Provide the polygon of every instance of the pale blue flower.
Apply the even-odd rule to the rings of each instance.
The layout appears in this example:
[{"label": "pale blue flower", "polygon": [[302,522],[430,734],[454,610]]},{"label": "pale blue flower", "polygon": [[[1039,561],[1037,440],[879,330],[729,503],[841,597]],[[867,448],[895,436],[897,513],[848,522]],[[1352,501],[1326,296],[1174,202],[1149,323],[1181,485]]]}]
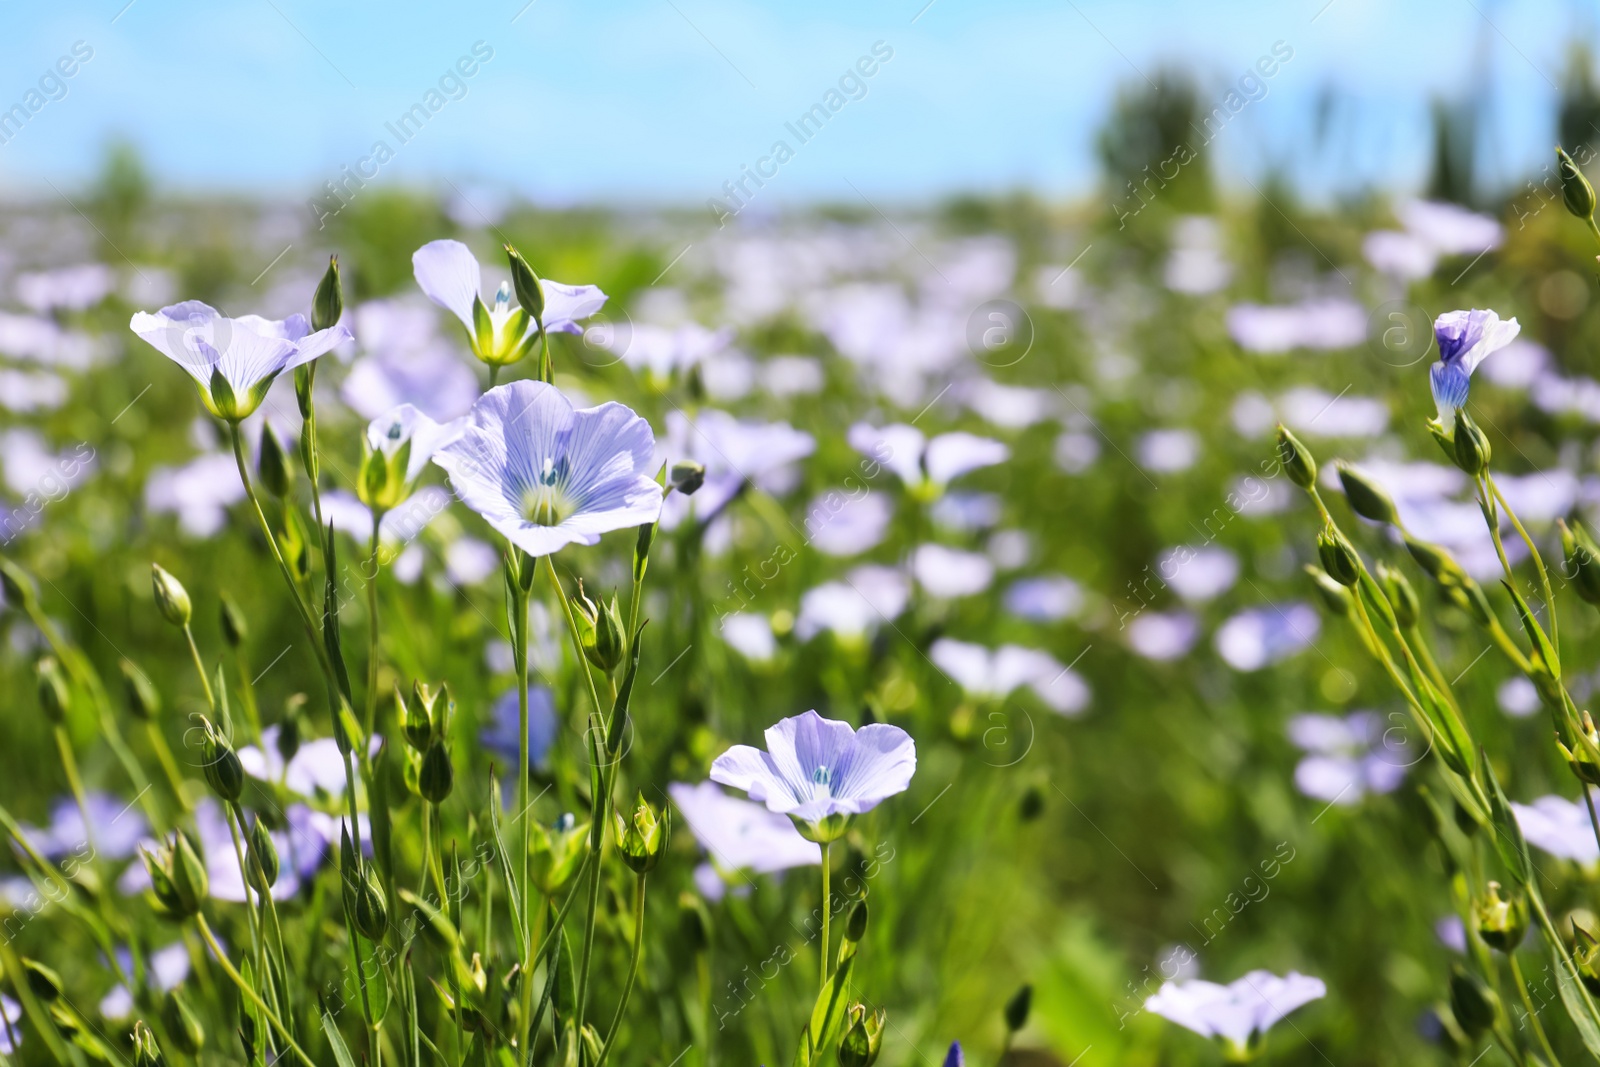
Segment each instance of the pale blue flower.
[{"label": "pale blue flower", "polygon": [[811,710],[801,715],[784,719],[765,732],[767,751],[737,744],[717,758],[711,769],[711,780],[744,791],[754,800],[764,802],[769,810],[813,826],[833,816],[847,817],[867,811],[908,787],[917,765],[913,739],[897,726],[873,723],[857,731],[845,722],[826,719]]},{"label": "pale blue flower", "polygon": [[195,379],[204,405],[214,415],[237,422],[256,411],[273,381],[284,371],[307,363],[353,337],[343,324],[313,333],[305,316],[293,315],[281,322],[250,315],[229,319],[201,301],[187,301],[164,308],[154,314],[140,312],[131,317],[130,328],[141,338],[181,366]]},{"label": "pale blue flower", "polygon": [[1502,322],[1495,311],[1475,309],[1471,311],[1460,310],[1444,313],[1435,322],[1435,334],[1441,359],[1430,367],[1430,383],[1440,422],[1448,430],[1454,426],[1455,412],[1467,402],[1471,375],[1484,358],[1508,344],[1517,337],[1520,327],[1515,318]]},{"label": "pale blue flower", "polygon": [[[493,704],[491,724],[480,732],[480,741],[484,748],[510,761],[517,761],[520,753],[518,730],[520,716],[518,692],[514,687],[502,694]],[[534,685],[529,688],[528,740],[531,766],[543,768],[558,728],[558,722],[552,692],[546,686]]]},{"label": "pale blue flower", "polygon": [[372,420],[367,429],[367,441],[371,448],[389,458],[395,456],[408,442],[410,446],[404,480],[407,485],[415,482],[435,452],[459,435],[466,427],[468,419],[464,417],[441,423],[435,421],[410,403],[404,403]]},{"label": "pale blue flower", "polygon": [[788,818],[750,801],[727,795],[712,781],[692,786],[684,783],[669,783],[668,791],[696,839],[709,853],[715,868],[727,881],[734,871],[747,870],[756,873],[767,873],[821,863],[820,846],[803,838]]},{"label": "pale blue flower", "polygon": [[1167,982],[1145,1002],[1146,1009],[1204,1036],[1215,1038],[1225,1045],[1229,1054],[1240,1058],[1255,1050],[1272,1025],[1299,1007],[1326,995],[1326,985],[1319,979],[1293,972],[1281,977],[1264,970],[1250,972],[1227,986],[1198,979],[1181,982]]},{"label": "pale blue flower", "polygon": [[518,547],[532,556],[548,555],[569,544],[595,545],[603,533],[655,522],[661,510],[663,492],[651,476],[655,443],[649,424],[626,406],[613,402],[578,411],[558,389],[540,382],[518,381],[488,391],[473,407],[470,426],[434,455],[433,461],[447,471],[457,496]]}]

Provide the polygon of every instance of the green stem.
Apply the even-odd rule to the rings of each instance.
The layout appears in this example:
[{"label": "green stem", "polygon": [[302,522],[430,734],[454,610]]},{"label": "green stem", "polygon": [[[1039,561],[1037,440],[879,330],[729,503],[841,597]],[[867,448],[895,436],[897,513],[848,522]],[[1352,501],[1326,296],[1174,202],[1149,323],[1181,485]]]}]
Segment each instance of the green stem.
[{"label": "green stem", "polygon": [[57,723],[53,730],[64,771],[68,780],[70,790],[79,809],[84,823],[85,836],[92,849],[94,845],[94,831],[95,825],[89,810],[80,774],[67,732],[64,725]]},{"label": "green stem", "polygon": [[499,370],[499,365],[494,363],[489,363],[489,388],[494,388],[497,382]]},{"label": "green stem", "polygon": [[379,531],[382,513],[374,507],[369,560],[369,572],[363,576],[366,582],[369,632],[366,710],[364,718],[364,727],[369,734],[374,730],[376,715],[380,636],[377,580],[381,567],[379,553],[380,544]]},{"label": "green stem", "polygon": [[830,854],[831,842],[823,842],[821,846],[822,906],[821,935],[821,980],[819,989],[825,988],[831,975],[830,958],[831,935],[830,930],[831,905],[830,872]]},{"label": "green stem", "polygon": [[1486,470],[1484,480],[1529,550],[1540,580],[1549,622],[1551,643],[1559,652],[1559,626],[1553,592],[1549,579],[1547,569],[1535,544],[1490,474]]},{"label": "green stem", "polygon": [[1536,1038],[1550,1067],[1560,1067],[1560,1062],[1551,1045],[1531,1001],[1523,975],[1513,950],[1507,954],[1512,977]]},{"label": "green stem", "polygon": [[260,920],[256,907],[252,907],[252,887],[249,874],[250,869],[241,839],[243,828],[242,815],[236,803],[229,801],[225,806],[225,815],[240,871],[244,901],[258,980],[264,983],[270,998],[276,1002],[271,974],[267,973]]},{"label": "green stem", "polygon": [[203,915],[197,913],[195,917],[202,936],[224,971],[235,984],[263,1013],[271,1025],[306,1067],[318,1067],[292,1037],[278,1016],[244,980],[230,962]]},{"label": "green stem", "polygon": [[634,933],[631,962],[623,990],[608,1033],[594,1067],[603,1067],[617,1035],[636,980],[642,956],[642,943],[644,924],[647,874],[639,873],[636,887],[634,917]]},{"label": "green stem", "polygon": [[190,625],[185,621],[183,628],[194,666],[202,684],[208,706],[214,714],[217,708],[217,701],[195,641]]}]

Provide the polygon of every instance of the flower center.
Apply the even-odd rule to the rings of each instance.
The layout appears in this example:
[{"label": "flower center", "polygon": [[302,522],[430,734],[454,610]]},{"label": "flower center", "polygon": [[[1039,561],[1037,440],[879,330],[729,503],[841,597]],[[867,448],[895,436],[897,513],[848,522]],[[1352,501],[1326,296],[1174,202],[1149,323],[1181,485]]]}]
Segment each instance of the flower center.
[{"label": "flower center", "polygon": [[502,282],[497,291],[495,297],[496,311],[505,312],[509,305],[511,296],[511,287],[509,282]]},{"label": "flower center", "polygon": [[825,765],[819,765],[813,771],[811,776],[813,783],[827,788],[831,787],[831,770]]},{"label": "flower center", "polygon": [[547,457],[543,469],[536,477],[535,481],[524,488],[521,495],[522,513],[526,521],[547,526],[557,526],[576,510],[575,502],[567,494],[565,484],[565,465],[558,466],[552,458]]}]

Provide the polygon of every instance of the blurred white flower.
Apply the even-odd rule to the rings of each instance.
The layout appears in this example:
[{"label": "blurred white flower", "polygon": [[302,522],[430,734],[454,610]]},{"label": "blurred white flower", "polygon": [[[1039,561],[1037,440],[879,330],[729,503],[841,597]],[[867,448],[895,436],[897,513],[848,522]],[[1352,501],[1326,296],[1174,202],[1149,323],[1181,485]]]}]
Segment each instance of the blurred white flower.
[{"label": "blurred white flower", "polygon": [[1294,972],[1282,977],[1257,969],[1226,986],[1200,979],[1164,983],[1158,992],[1144,1003],[1146,1009],[1201,1035],[1222,1041],[1230,1057],[1245,1060],[1272,1025],[1298,1008],[1327,994],[1323,981]]},{"label": "blurred white flower", "polygon": [[1226,317],[1227,330],[1237,344],[1245,350],[1265,354],[1285,353],[1298,348],[1331,350],[1350,347],[1362,343],[1367,334],[1367,313],[1358,303],[1344,299],[1322,299],[1286,306],[1266,306],[1245,303],[1232,307]]},{"label": "blurred white flower", "polygon": [[893,568],[868,564],[848,572],[842,580],[825,583],[803,594],[795,626],[796,635],[801,641],[809,640],[825,629],[846,640],[859,640],[873,633],[883,623],[891,621],[905,609],[910,597],[910,581]]},{"label": "blurred white flower", "polygon": [[100,303],[114,290],[116,282],[115,272],[103,264],[91,263],[54,270],[19,274],[14,282],[18,300],[35,312],[43,313],[58,309],[81,311]]},{"label": "blurred white flower", "polygon": [[846,491],[836,490],[816,496],[808,507],[805,523],[808,543],[819,552],[830,556],[847,557],[861,554],[880,544],[886,534],[894,506],[885,494],[869,491],[852,498]]},{"label": "blurred white flower", "polygon": [[736,650],[747,659],[757,662],[768,662],[776,655],[777,643],[767,616],[751,613],[735,612],[723,616],[719,624],[719,630],[725,642]]},{"label": "blurred white flower", "polygon": [[1519,827],[1529,843],[1559,858],[1589,865],[1600,859],[1600,851],[1586,803],[1548,794],[1528,805],[1512,802],[1511,806]]},{"label": "blurred white flower", "polygon": [[1207,545],[1195,547],[1182,546],[1168,550],[1159,557],[1156,570],[1161,579],[1181,597],[1186,600],[1201,602],[1212,599],[1230,589],[1237,580],[1240,570],[1238,557],[1232,552],[1219,546]]},{"label": "blurred white flower", "polygon": [[1178,473],[1191,467],[1199,457],[1201,443],[1197,434],[1185,429],[1161,429],[1147,432],[1138,440],[1137,453],[1140,465],[1147,470],[1157,473]]},{"label": "blurred white flower", "polygon": [[1042,575],[1017,580],[1005,591],[1004,604],[1007,611],[1023,619],[1040,622],[1052,622],[1071,617],[1083,604],[1082,589],[1072,579],[1059,575]]},{"label": "blurred white flower", "polygon": [[1089,687],[1081,677],[1046,652],[1009,644],[994,649],[950,638],[939,638],[929,647],[929,658],[971,696],[986,699],[1004,699],[1019,687],[1027,686],[1054,711],[1066,715],[1075,715],[1087,707],[1090,697]]},{"label": "blurred white flower", "polygon": [[721,512],[748,481],[764,492],[777,493],[791,482],[794,466],[815,451],[814,437],[785,423],[741,420],[724,411],[704,407],[692,420],[679,409],[668,412],[665,435],[657,444],[651,470],[686,459],[700,463],[705,469],[705,483],[691,496],[669,492],[661,509],[661,527],[671,530],[692,517],[702,521]]},{"label": "blurred white flower", "polygon": [[918,546],[911,554],[911,570],[918,583],[934,597],[953,598],[974,595],[987,589],[993,581],[994,565],[986,556],[931,543]]},{"label": "blurred white flower", "polygon": [[1542,705],[1536,686],[1525,676],[1519,674],[1509,679],[1497,688],[1497,702],[1502,711],[1515,718],[1526,718],[1537,714]]},{"label": "blurred white flower", "polygon": [[1191,612],[1183,611],[1165,612],[1143,611],[1127,626],[1127,641],[1134,651],[1145,658],[1157,661],[1168,661],[1180,658],[1192,648],[1199,635],[1198,619]]},{"label": "blurred white flower", "polygon": [[1296,602],[1245,610],[1231,617],[1218,630],[1213,643],[1219,656],[1234,669],[1247,672],[1258,670],[1297,652],[1313,642],[1320,631],[1320,616],[1309,604]]},{"label": "blurred white flower", "polygon": [[1286,729],[1291,742],[1308,754],[1295,768],[1296,785],[1304,795],[1327,802],[1348,805],[1357,803],[1366,793],[1391,793],[1403,781],[1407,769],[1425,757],[1428,748],[1403,725],[1390,725],[1377,712],[1359,711],[1342,718],[1326,714],[1306,713],[1291,718]]},{"label": "blurred white flower", "polygon": [[761,874],[821,863],[820,845],[803,838],[787,815],[772,812],[763,804],[726,794],[715,782],[708,781],[693,785],[674,781],[667,790],[696,840],[705,848],[722,880],[731,882],[742,869]]},{"label": "blurred white flower", "polygon": [[929,439],[919,430],[907,424],[891,424],[880,429],[863,422],[854,424],[848,432],[849,443],[860,453],[895,473],[909,490],[932,495],[962,474],[1006,461],[1010,456],[1010,449],[1002,442],[961,431],[946,433]]}]

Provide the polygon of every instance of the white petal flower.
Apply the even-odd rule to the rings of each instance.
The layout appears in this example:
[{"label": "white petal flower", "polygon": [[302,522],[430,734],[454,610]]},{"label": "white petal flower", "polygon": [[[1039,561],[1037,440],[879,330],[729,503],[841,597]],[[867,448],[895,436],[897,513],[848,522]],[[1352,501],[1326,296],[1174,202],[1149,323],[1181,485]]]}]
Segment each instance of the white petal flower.
[{"label": "white petal flower", "polygon": [[367,440],[370,448],[392,458],[409,441],[410,448],[404,480],[407,485],[414,483],[436,451],[460,435],[469,423],[467,416],[441,424],[435,421],[408,403],[400,405],[372,421],[367,428]]},{"label": "white petal flower", "polygon": [[615,402],[577,411],[559,390],[541,382],[519,381],[490,390],[474,406],[469,427],[434,455],[434,462],[445,469],[459,498],[517,546],[532,556],[548,555],[569,544],[595,545],[603,533],[655,522],[661,510],[662,491],[651,476],[655,442],[648,423],[628,408]]},{"label": "white petal flower", "polygon": [[1326,995],[1326,986],[1321,980],[1294,972],[1282,977],[1257,969],[1226,986],[1200,979],[1164,983],[1160,990],[1145,1002],[1146,1009],[1204,1036],[1217,1038],[1225,1042],[1234,1054],[1242,1054],[1275,1023],[1299,1007]]}]

